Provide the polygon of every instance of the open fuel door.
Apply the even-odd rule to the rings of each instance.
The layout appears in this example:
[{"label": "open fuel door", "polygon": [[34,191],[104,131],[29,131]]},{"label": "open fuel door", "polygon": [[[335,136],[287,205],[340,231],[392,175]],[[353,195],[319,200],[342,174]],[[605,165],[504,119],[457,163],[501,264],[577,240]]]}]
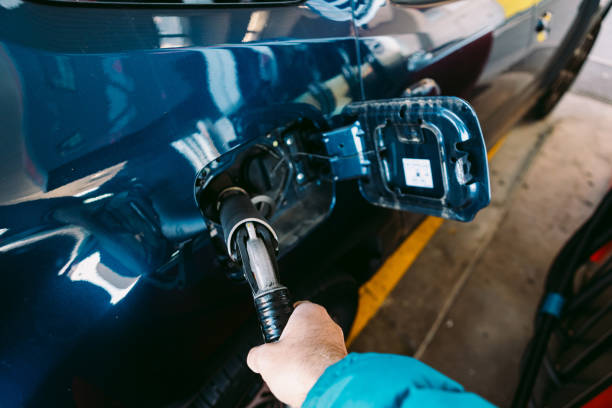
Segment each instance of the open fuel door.
[{"label": "open fuel door", "polygon": [[454,97],[413,97],[407,98],[354,103],[347,106],[344,113],[354,121],[351,125],[324,133],[323,142],[329,156],[332,175],[337,180],[358,178],[359,188],[364,198],[374,205],[408,211],[418,212],[455,220],[466,221],[472,220],[478,211],[488,205],[490,198],[490,190],[486,147],[476,114],[465,101]]}]

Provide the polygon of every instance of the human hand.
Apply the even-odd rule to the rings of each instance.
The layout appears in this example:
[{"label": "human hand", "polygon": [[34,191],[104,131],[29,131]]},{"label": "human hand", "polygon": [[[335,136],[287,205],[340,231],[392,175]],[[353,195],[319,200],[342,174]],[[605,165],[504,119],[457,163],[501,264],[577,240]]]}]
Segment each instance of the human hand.
[{"label": "human hand", "polygon": [[251,370],[261,375],[274,395],[281,401],[293,407],[300,407],[306,398],[307,394],[327,368],[339,361],[347,355],[342,329],[332,320],[324,307],[310,302],[300,302],[296,307],[289,320],[278,342],[265,344],[251,349],[247,358],[247,364]]}]

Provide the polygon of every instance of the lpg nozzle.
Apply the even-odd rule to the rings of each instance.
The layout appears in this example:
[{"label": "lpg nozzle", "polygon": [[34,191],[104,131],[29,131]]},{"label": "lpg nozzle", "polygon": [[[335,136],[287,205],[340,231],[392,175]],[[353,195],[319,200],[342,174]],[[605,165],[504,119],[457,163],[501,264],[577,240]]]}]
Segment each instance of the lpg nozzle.
[{"label": "lpg nozzle", "polygon": [[219,194],[217,205],[220,220],[228,253],[232,260],[241,264],[245,278],[249,284],[252,292],[256,311],[266,343],[274,342],[278,340],[292,312],[292,308],[288,291],[279,281],[276,257],[278,250],[278,239],[275,231],[265,219],[253,205],[247,192],[238,187],[228,187]]}]

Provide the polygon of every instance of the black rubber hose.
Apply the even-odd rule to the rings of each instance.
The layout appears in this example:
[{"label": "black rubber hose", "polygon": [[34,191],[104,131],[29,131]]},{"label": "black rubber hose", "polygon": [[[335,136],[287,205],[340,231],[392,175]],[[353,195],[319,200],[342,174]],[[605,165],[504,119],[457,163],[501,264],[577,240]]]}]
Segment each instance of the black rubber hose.
[{"label": "black rubber hose", "polygon": [[521,377],[512,404],[512,408],[522,408],[526,406],[530,398],[540,367],[542,361],[547,348],[550,335],[557,323],[557,319],[553,316],[548,314],[543,316],[539,323],[538,331],[536,333],[528,350],[523,369],[521,371]]},{"label": "black rubber hose", "polygon": [[265,343],[269,343],[278,341],[293,311],[288,291],[286,288],[280,288],[275,290],[254,298],[255,307],[262,331]]},{"label": "black rubber hose", "polygon": [[[566,244],[552,265],[546,285],[547,289],[543,299],[552,294],[557,294],[565,297],[569,296],[574,275],[577,268],[592,252],[599,248],[592,249],[590,245],[595,237],[607,231],[610,227],[606,223],[600,224],[601,219],[606,219],[612,206],[612,189],[606,195],[591,217]],[[527,350],[527,354],[517,389],[511,407],[520,408],[526,407],[530,399],[548,344],[551,334],[557,325],[560,317],[545,312],[537,320],[535,332],[531,345]]]},{"label": "black rubber hose", "polygon": [[585,288],[569,302],[566,308],[566,313],[571,313],[580,308],[603,291],[612,284],[612,257],[601,268],[602,272],[598,272],[598,276]]}]

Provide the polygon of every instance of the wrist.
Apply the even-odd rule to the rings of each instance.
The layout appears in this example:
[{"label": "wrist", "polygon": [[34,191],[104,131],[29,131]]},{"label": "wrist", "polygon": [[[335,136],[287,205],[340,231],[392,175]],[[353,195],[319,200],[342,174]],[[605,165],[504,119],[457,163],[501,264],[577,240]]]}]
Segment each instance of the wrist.
[{"label": "wrist", "polygon": [[[317,370],[313,370],[313,374],[310,381],[308,383],[308,389],[304,394],[301,399],[298,407],[305,407],[309,406],[308,401],[314,398],[310,398],[319,394],[321,390],[325,390],[325,384],[329,382],[331,378],[335,378],[342,369],[344,359],[347,357],[347,352],[345,348],[344,350],[338,350],[338,352],[328,356],[326,363],[319,366]],[[311,406],[316,407],[316,404]]]}]

